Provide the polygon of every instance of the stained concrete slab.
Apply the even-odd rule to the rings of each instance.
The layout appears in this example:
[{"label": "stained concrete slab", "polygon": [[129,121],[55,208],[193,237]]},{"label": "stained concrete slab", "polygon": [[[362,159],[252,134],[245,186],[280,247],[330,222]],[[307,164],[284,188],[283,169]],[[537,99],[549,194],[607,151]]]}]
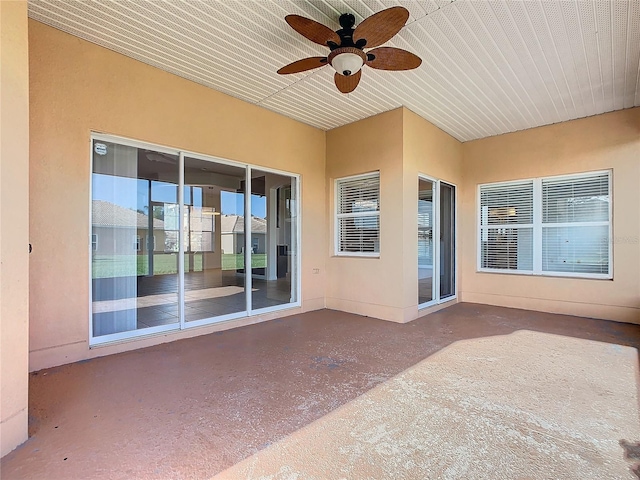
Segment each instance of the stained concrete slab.
[{"label": "stained concrete slab", "polygon": [[638,356],[636,348],[523,330],[504,336],[461,341],[446,348],[328,415],[215,477],[219,479],[392,479],[590,479],[594,480],[636,478],[622,454],[620,440],[640,438],[638,419],[637,371]]},{"label": "stained concrete slab", "polygon": [[635,478],[630,468],[639,460],[634,453],[640,439],[638,428],[638,366],[639,326],[471,304],[459,304],[404,325],[325,310],[36,372],[30,378],[30,440],[0,461],[1,479],[205,479],[220,473],[221,478],[447,478]]}]

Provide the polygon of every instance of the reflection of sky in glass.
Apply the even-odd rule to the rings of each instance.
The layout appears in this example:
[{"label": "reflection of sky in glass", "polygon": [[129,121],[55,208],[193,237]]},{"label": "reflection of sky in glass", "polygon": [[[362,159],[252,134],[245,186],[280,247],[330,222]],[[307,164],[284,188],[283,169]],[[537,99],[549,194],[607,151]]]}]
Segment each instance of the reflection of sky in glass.
[{"label": "reflection of sky in glass", "polygon": [[[141,211],[146,213],[148,206],[149,180],[93,173],[92,178],[92,191],[93,199],[109,202],[129,209]],[[244,210],[244,195],[240,193],[221,191],[221,213],[231,215],[242,215]],[[152,181],[152,201],[162,203],[177,203],[177,185],[165,182]],[[252,194],[252,214],[257,217],[266,218],[266,197]],[[202,188],[194,188],[193,201],[194,206],[202,206]],[[185,205],[192,204],[191,189],[185,185],[184,198]],[[131,196],[132,192],[137,192],[136,196]]]},{"label": "reflection of sky in glass", "polygon": [[[221,191],[221,213],[228,215],[243,215],[244,209],[244,194],[226,191]],[[252,214],[257,217],[266,218],[266,197],[256,195],[252,195]]]},{"label": "reflection of sky in glass", "polygon": [[[152,197],[152,201],[162,203],[178,203],[177,193],[177,185],[168,183],[156,181],[151,181]],[[187,200],[185,197],[185,204]]]},{"label": "reflection of sky in glass", "polygon": [[[146,181],[139,180],[134,178],[113,176],[114,175],[94,174],[93,175],[92,192],[94,200],[101,200],[123,206],[127,208],[136,209],[136,206],[130,194],[132,192],[138,191],[138,199],[140,199],[140,183],[146,186]],[[126,191],[129,195],[123,195]]]}]

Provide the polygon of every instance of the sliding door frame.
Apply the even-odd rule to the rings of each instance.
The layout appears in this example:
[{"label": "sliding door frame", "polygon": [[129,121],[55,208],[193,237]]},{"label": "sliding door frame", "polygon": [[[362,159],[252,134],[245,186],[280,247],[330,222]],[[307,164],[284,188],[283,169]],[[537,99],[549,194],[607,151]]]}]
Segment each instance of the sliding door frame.
[{"label": "sliding door frame", "polygon": [[[89,300],[88,304],[89,336],[89,348],[126,341],[132,341],[155,335],[185,330],[278,311],[301,307],[302,285],[302,241],[301,175],[270,168],[233,161],[213,156],[136,140],[125,137],[97,132],[91,132],[89,139],[89,177],[88,200],[89,209],[88,226],[88,270]],[[171,324],[126,331],[94,337],[93,318],[93,260],[92,256],[93,194],[93,157],[94,141],[102,141],[174,155],[179,157],[179,172],[178,195],[179,213],[178,300],[179,321]],[[252,303],[251,244],[252,222],[245,221],[245,246],[244,251],[245,273],[245,288],[246,302],[244,311],[189,322],[185,322],[184,233],[184,165],[186,157],[245,169],[245,216],[251,216],[251,178],[253,169],[289,177],[295,180],[296,207],[295,240],[297,249],[291,288],[295,288],[296,301],[284,304],[253,310]]]},{"label": "sliding door frame", "polygon": [[[458,188],[456,184],[419,173],[418,176],[418,182],[421,180],[433,183],[433,188],[433,231],[432,238],[435,240],[433,244],[433,262],[432,300],[417,305],[419,310],[433,306],[449,302],[457,299],[458,275]],[[453,221],[454,229],[454,258],[455,266],[454,271],[453,294],[441,299],[440,292],[440,269],[441,265],[440,256],[440,233],[441,223],[440,206],[441,184],[443,183],[454,188],[454,207],[453,211],[454,217]]]},{"label": "sliding door frame", "polygon": [[[252,299],[248,298],[248,316],[270,313],[284,309],[302,307],[301,296],[302,259],[301,250],[301,188],[300,175],[286,172],[280,170],[253,165],[248,167],[247,177],[249,188],[253,169],[262,172],[291,177],[295,182],[295,190],[296,200],[295,204],[296,214],[295,243],[297,248],[295,266],[292,276],[291,287],[293,288],[295,281],[296,301],[281,305],[256,309],[252,309]],[[251,251],[251,234],[245,235],[245,252]],[[247,291],[248,296],[251,297],[251,283],[249,283],[249,287]],[[250,277],[252,283],[253,275],[245,273],[245,277]],[[248,200],[249,208],[251,208],[251,194]],[[251,270],[245,268],[245,272],[250,272]],[[266,191],[264,195],[270,195]]]}]

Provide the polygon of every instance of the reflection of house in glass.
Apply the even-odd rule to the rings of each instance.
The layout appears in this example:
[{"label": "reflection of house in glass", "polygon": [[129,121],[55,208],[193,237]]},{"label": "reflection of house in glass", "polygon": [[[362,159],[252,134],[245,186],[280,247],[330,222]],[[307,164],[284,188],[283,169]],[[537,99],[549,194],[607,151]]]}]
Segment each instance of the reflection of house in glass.
[{"label": "reflection of house in glass", "polygon": [[[169,204],[153,206],[152,226],[148,214],[102,200],[93,200],[92,221],[93,267],[93,278],[109,278],[119,276],[149,275],[149,264],[153,265],[154,274],[173,273],[177,272],[177,265],[164,265],[168,262],[157,263],[158,255],[179,252],[178,238],[177,205]],[[185,253],[193,253],[212,252],[214,245],[214,217],[212,209],[204,207],[185,206]],[[138,256],[134,263],[133,255]]]},{"label": "reflection of house in glass", "polygon": [[[221,242],[223,254],[239,254],[244,252],[245,242],[244,227],[244,216],[236,215],[222,215],[221,220]],[[255,254],[266,254],[266,241],[267,223],[265,218],[252,216],[251,252]]]},{"label": "reflection of house in glass", "polygon": [[[92,234],[96,236],[97,246],[94,250],[94,255],[106,255],[131,254],[148,250],[149,238],[149,220],[147,214],[117,205],[110,202],[99,200],[94,200],[92,214]],[[154,250],[164,249],[165,240],[164,221],[153,217],[153,224]]]}]

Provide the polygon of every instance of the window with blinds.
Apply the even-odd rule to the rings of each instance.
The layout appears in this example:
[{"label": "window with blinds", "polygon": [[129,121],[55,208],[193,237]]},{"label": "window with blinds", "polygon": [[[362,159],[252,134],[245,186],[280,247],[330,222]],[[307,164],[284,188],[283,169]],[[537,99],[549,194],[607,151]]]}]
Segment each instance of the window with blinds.
[{"label": "window with blinds", "polygon": [[540,178],[525,181],[480,185],[479,190],[480,220],[479,269],[543,275],[554,275],[611,278],[611,223],[610,214],[611,210],[610,171],[567,176]]},{"label": "window with blinds", "polygon": [[609,187],[609,173],[604,173],[572,178],[542,179],[542,271],[596,274],[609,274],[609,206],[610,202]]},{"label": "window with blinds", "polygon": [[349,177],[336,180],[336,255],[344,255],[379,256],[380,222],[380,181],[379,172],[369,174]]},{"label": "window with blinds", "polygon": [[530,273],[533,269],[533,180],[519,183],[484,185],[480,187],[481,222],[481,268],[507,270],[516,270]]}]

